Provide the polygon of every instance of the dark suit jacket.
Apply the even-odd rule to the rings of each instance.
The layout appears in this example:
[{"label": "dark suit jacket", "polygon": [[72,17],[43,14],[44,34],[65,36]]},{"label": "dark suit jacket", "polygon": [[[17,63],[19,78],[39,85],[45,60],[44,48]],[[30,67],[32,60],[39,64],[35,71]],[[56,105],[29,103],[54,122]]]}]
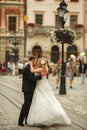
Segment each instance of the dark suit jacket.
[{"label": "dark suit jacket", "polygon": [[36,81],[43,78],[42,77],[41,75],[35,76],[33,72],[32,74],[30,71],[30,66],[28,63],[23,70],[23,79],[22,88],[22,92],[27,93],[33,93],[36,86]]},{"label": "dark suit jacket", "polygon": [[83,73],[84,74],[85,72],[86,74],[86,71],[87,67],[85,63],[84,64],[84,68],[83,72],[82,71],[82,64],[80,62],[79,69],[79,73]]}]

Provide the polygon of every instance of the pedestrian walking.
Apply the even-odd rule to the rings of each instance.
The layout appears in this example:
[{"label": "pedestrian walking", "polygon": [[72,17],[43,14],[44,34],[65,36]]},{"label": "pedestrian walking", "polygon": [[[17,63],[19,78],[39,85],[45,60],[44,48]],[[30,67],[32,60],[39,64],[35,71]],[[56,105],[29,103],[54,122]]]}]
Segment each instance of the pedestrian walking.
[{"label": "pedestrian walking", "polygon": [[58,90],[60,81],[61,71],[61,62],[62,61],[58,60],[56,66],[55,64],[54,72],[55,70],[56,82],[56,87]]},{"label": "pedestrian walking", "polygon": [[14,77],[15,73],[15,62],[12,62],[12,74]]},{"label": "pedestrian walking", "polygon": [[76,74],[77,73],[76,66],[72,58],[71,57],[66,65],[66,74],[69,78],[70,89],[71,87],[72,89],[72,85],[74,78],[74,74]]},{"label": "pedestrian walking", "polygon": [[81,61],[80,59],[79,72],[81,76],[81,83],[84,84],[84,79],[85,81],[87,67],[84,61],[84,59],[82,59]]},{"label": "pedestrian walking", "polygon": [[21,60],[17,65],[18,66],[18,70],[19,78],[22,78],[22,76],[24,65]]},{"label": "pedestrian walking", "polygon": [[13,62],[9,61],[7,63],[8,74],[11,75],[12,75],[12,63]]}]

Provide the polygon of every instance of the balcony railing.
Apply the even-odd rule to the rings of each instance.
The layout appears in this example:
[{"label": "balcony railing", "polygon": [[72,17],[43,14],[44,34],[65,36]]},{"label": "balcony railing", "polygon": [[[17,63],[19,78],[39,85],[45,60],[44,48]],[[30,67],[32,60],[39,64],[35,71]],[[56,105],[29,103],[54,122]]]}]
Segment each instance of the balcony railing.
[{"label": "balcony railing", "polygon": [[[28,36],[33,36],[38,34],[47,35],[48,36],[50,31],[54,29],[56,27],[52,26],[41,26],[35,25],[34,29],[32,26],[29,30],[28,28]],[[31,28],[32,28],[32,29],[31,30]]]}]

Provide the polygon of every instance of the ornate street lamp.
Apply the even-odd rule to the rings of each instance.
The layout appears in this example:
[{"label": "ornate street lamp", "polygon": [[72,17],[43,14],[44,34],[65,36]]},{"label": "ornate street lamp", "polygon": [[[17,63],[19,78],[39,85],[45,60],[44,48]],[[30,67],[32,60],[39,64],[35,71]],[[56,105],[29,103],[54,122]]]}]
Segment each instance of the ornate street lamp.
[{"label": "ornate street lamp", "polygon": [[[60,20],[63,30],[64,28],[65,22],[66,22],[69,11],[67,9],[67,5],[64,0],[61,1],[63,2],[61,2],[59,7],[57,8],[59,20]],[[62,69],[61,76],[60,87],[59,94],[63,95],[66,94],[66,88],[65,83],[66,85],[65,76],[65,69],[64,56],[64,41],[61,42],[62,46]]]},{"label": "ornate street lamp", "polygon": [[62,0],[61,4],[60,2],[60,7],[57,8],[58,14],[59,19],[62,25],[62,28],[64,28],[64,25],[67,19],[69,11],[67,9],[67,5],[64,0]]},{"label": "ornate street lamp", "polygon": [[23,39],[23,37],[18,35],[17,32],[12,32],[14,33],[10,33],[8,38],[10,43],[11,43],[10,47],[11,47],[10,53],[9,53],[12,59],[16,64],[19,59],[19,46],[21,43]]}]

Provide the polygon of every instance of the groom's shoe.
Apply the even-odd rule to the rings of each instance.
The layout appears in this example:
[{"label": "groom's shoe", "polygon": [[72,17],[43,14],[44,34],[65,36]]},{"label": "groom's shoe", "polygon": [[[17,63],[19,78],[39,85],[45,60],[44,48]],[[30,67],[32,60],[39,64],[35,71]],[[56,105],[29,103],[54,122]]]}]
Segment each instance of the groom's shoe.
[{"label": "groom's shoe", "polygon": [[24,126],[24,124],[22,123],[18,123],[19,126]]},{"label": "groom's shoe", "polygon": [[25,121],[25,125],[27,125],[27,121]]},{"label": "groom's shoe", "polygon": [[27,120],[25,118],[25,125],[27,125]]},{"label": "groom's shoe", "polygon": [[27,125],[27,115],[24,120],[25,120],[25,125]]}]

